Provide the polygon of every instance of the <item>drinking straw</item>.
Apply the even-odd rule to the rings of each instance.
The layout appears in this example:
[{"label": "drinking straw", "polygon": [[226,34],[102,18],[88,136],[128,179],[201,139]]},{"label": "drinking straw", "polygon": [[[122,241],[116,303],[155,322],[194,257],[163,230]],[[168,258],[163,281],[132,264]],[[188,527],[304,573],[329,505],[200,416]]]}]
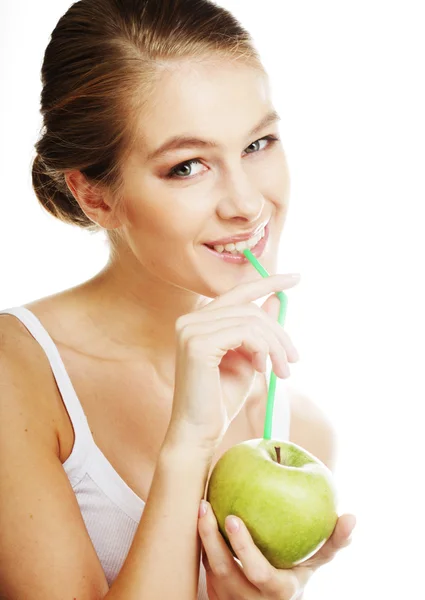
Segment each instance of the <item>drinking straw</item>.
[{"label": "drinking straw", "polygon": [[[276,384],[276,374],[272,371],[271,371],[268,389],[268,393],[263,438],[267,440],[271,439],[274,403]],[[280,306],[278,319],[278,323],[283,326],[285,321],[287,305],[288,301],[287,296],[284,292],[278,291],[280,292],[275,292],[280,301]],[[245,256],[260,274],[264,278],[270,276],[266,269],[263,267],[249,249],[247,249],[242,251]]]}]

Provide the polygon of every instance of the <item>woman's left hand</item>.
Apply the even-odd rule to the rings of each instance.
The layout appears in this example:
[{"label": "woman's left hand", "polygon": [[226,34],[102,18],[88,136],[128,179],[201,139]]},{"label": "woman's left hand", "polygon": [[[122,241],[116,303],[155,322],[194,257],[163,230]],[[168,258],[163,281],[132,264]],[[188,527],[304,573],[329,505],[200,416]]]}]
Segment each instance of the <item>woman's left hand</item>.
[{"label": "woman's left hand", "polygon": [[[351,541],[350,535],[355,525],[355,515],[345,514],[339,518],[332,535],[313,557],[290,569],[277,569],[270,564],[254,543],[249,532],[241,519],[234,517],[226,517],[226,529],[232,546],[243,568],[237,563],[220,533],[215,516],[209,503],[207,503],[207,513],[198,519],[198,528],[203,547],[202,560],[206,571],[207,589],[210,600],[295,600],[301,597],[306,584],[316,569],[332,560],[338,551],[348,546]],[[240,527],[231,532],[232,519]]]}]

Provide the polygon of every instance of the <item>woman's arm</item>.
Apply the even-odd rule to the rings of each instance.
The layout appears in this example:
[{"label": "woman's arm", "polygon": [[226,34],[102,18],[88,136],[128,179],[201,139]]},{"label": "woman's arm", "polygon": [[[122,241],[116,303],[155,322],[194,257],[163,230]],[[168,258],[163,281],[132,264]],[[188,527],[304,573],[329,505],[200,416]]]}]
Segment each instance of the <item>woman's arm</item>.
[{"label": "woman's arm", "polygon": [[0,346],[0,597],[9,599],[54,600],[66,598],[82,600],[151,600],[171,598],[175,600],[195,600],[198,580],[199,546],[197,531],[198,509],[210,467],[213,451],[190,444],[184,435],[167,435],[161,450],[148,499],[131,547],[122,569],[110,589],[83,520],[76,498],[60,460],[57,434],[54,425],[58,417],[51,407],[55,405],[57,391],[48,361],[36,342],[19,331],[12,317],[1,317]]},{"label": "woman's arm", "polygon": [[152,484],[142,517],[127,558],[107,597],[111,600],[147,600],[171,598],[175,600],[195,600],[197,595],[200,555],[200,544],[197,529],[199,503],[203,496],[213,454],[205,449],[190,446],[168,436],[165,440],[160,453]]}]

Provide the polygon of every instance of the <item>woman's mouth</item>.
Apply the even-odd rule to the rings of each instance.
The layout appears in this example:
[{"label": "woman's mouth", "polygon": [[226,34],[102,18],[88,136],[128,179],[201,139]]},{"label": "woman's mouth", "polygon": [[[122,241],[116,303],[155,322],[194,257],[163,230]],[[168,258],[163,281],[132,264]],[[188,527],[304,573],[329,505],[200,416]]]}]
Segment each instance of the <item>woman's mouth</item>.
[{"label": "woman's mouth", "polygon": [[220,245],[212,247],[205,244],[203,244],[213,255],[227,262],[236,263],[249,263],[248,259],[244,256],[243,251],[248,248],[252,253],[252,254],[258,258],[262,255],[267,244],[269,233],[270,221],[261,232],[257,233],[253,238],[241,242],[231,243],[224,246]]}]

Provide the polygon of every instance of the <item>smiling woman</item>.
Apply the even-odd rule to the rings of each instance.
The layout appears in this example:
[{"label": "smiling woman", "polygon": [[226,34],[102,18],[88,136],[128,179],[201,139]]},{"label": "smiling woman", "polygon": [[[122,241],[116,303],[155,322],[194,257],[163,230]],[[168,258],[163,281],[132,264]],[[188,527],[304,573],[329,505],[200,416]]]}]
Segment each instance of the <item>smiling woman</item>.
[{"label": "smiling woman", "polygon": [[[349,522],[341,518],[330,541],[308,568],[279,572],[270,567],[242,528],[243,537],[234,536],[235,547],[247,550],[245,572],[223,550],[211,513],[201,526],[202,543],[214,566],[201,566],[198,509],[212,466],[229,447],[261,433],[267,357],[280,380],[278,394],[284,398],[283,381],[289,374],[288,364],[298,360],[294,345],[277,321],[277,292],[295,286],[300,277],[275,273],[278,247],[289,204],[289,174],[266,75],[249,35],[230,13],[209,0],[81,0],[72,4],[54,28],[43,59],[41,106],[43,126],[32,168],[32,186],[41,205],[58,219],[91,231],[106,231],[110,245],[109,263],[93,278],[60,293],[0,311],[0,373],[1,389],[0,451],[5,473],[0,479],[2,534],[0,542],[0,597],[60,600],[66,594],[79,600],[172,598],[176,600],[247,598],[291,599],[300,593],[314,567],[327,562],[350,535]],[[332,435],[322,416],[302,421],[287,403],[274,432],[281,439],[304,439],[331,462]],[[261,280],[241,252],[248,246],[273,276]],[[219,576],[223,563],[232,577]],[[260,308],[254,302],[271,294]]]}]

